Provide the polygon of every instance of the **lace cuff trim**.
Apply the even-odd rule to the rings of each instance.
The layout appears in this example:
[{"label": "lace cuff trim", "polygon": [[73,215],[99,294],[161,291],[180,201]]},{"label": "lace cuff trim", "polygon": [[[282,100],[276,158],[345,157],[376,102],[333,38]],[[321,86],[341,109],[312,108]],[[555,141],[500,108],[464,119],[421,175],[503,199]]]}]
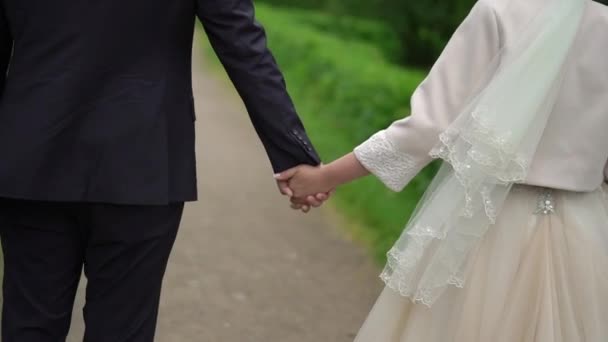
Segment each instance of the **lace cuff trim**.
[{"label": "lace cuff trim", "polygon": [[356,157],[364,167],[382,181],[390,189],[397,192],[402,190],[419,171],[420,167],[412,156],[397,149],[386,136],[385,131],[381,131],[353,150]]}]

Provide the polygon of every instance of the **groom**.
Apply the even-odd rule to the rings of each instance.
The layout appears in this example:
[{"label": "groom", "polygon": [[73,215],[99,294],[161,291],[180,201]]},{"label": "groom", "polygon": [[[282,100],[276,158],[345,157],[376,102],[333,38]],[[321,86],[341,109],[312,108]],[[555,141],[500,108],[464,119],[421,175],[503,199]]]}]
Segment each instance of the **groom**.
[{"label": "groom", "polygon": [[[76,291],[83,267],[88,280],[84,312],[87,342],[153,342],[162,280],[181,218],[184,202],[196,200],[194,113],[191,79],[191,54],[195,16],[201,20],[214,48],[247,107],[253,123],[277,173],[300,164],[319,165],[319,160],[292,105],[282,75],[266,45],[265,32],[255,20],[252,0],[115,0],[93,1],[67,0],[43,1],[4,0],[0,2],[0,228],[4,260],[2,342],[64,342],[68,331]],[[317,205],[327,198],[322,194],[317,198],[295,200],[302,206]],[[287,183],[279,182],[282,193],[288,193]]]}]

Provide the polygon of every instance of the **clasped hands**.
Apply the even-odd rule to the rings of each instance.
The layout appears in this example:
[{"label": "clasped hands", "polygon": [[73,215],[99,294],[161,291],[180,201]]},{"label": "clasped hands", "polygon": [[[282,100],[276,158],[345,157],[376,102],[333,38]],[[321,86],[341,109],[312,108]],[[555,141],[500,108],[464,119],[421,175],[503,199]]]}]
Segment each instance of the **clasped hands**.
[{"label": "clasped hands", "polygon": [[291,207],[296,210],[300,210],[306,213],[313,207],[320,207],[333,193],[335,186],[325,170],[323,165],[319,166],[301,165],[275,175],[280,192],[284,195],[289,197],[291,202]]}]

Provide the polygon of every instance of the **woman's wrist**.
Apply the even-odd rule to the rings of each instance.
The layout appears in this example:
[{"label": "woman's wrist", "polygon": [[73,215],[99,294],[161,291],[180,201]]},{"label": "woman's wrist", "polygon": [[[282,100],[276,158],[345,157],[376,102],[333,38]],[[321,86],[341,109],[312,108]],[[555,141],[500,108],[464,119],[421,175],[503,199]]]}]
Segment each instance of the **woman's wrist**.
[{"label": "woman's wrist", "polygon": [[351,153],[329,164],[321,166],[321,169],[323,182],[328,188],[333,189],[339,186],[350,182],[365,176],[369,175],[369,171],[364,168],[360,162],[356,158],[353,153]]},{"label": "woman's wrist", "polygon": [[332,190],[336,188],[340,185],[341,185],[337,176],[335,173],[335,168],[331,167],[331,163],[326,165],[322,165],[320,170],[321,174],[321,178],[323,185],[323,187]]}]

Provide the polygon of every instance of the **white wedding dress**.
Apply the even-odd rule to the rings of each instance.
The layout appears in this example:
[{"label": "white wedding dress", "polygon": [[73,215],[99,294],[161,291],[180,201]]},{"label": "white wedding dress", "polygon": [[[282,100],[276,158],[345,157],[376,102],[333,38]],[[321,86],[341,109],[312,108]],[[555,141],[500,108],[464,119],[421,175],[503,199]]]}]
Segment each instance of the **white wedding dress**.
[{"label": "white wedding dress", "polygon": [[601,342],[608,341],[608,208],[606,187],[591,193],[578,193],[525,186],[518,186],[512,191],[494,228],[488,232],[469,261],[467,285],[463,288],[452,287],[429,308],[422,304],[413,304],[410,300],[389,288],[384,290],[356,338],[356,342]]}]

